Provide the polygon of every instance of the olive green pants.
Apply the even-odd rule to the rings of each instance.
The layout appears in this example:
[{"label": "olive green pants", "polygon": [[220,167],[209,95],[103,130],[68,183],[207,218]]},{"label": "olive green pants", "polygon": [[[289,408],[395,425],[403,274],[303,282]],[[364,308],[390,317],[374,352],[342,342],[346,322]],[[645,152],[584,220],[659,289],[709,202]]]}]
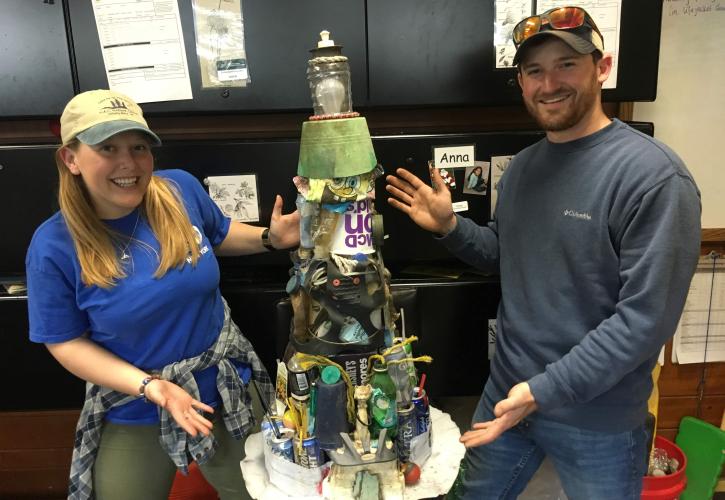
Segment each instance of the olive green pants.
[{"label": "olive green pants", "polygon": [[[167,500],[170,492],[176,471],[174,464],[159,443],[159,425],[128,425],[105,423],[103,430],[99,448],[93,471],[94,493],[97,500]],[[227,431],[221,418],[215,418],[213,432],[218,444],[218,448],[212,459],[199,467],[204,477],[216,490],[221,500],[244,500],[251,499],[245,487],[239,463],[244,457],[244,441],[237,441]],[[257,397],[255,393],[253,397],[255,415],[259,415]]]}]

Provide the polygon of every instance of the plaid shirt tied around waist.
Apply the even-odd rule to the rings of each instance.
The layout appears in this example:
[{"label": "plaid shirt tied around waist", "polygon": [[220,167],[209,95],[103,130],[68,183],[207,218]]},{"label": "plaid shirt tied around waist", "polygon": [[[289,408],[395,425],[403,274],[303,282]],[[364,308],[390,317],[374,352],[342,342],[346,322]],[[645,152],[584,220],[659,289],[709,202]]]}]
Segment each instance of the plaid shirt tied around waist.
[{"label": "plaid shirt tied around waist", "polygon": [[[235,439],[242,439],[256,423],[251,410],[251,397],[231,360],[249,364],[252,369],[252,376],[257,382],[263,397],[272,403],[274,396],[274,389],[267,372],[251,344],[242,334],[231,318],[228,305],[224,302],[225,320],[217,341],[202,354],[167,365],[160,372],[161,377],[180,386],[199,401],[199,391],[192,372],[202,370],[214,365],[218,366],[217,387],[222,400],[221,414],[226,428]],[[70,476],[68,500],[84,500],[94,498],[92,472],[100,441],[105,415],[111,408],[125,404],[138,398],[94,384],[87,383],[85,401],[76,429]],[[160,432],[159,439],[161,445],[179,470],[187,474],[190,456],[199,464],[203,464],[213,457],[217,444],[213,434],[206,436],[200,433],[192,437],[178,425],[167,411],[159,406]]]}]

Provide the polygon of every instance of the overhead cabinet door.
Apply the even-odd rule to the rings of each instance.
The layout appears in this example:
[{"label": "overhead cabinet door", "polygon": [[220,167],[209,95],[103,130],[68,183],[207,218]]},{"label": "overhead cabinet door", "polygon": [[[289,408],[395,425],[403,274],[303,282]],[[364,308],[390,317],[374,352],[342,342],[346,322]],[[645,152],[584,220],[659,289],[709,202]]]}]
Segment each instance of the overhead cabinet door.
[{"label": "overhead cabinet door", "polygon": [[434,105],[472,103],[494,103],[511,94],[508,100],[515,98],[515,89],[505,86],[511,76],[510,70],[499,75],[492,72],[494,2],[475,0],[397,0],[393,2],[385,0],[368,0],[368,22],[370,104],[374,106],[384,105]]},{"label": "overhead cabinet door", "polygon": [[[496,66],[494,46],[495,7],[503,8],[506,3],[475,0],[395,0],[368,0],[369,105],[376,106],[400,105],[411,106],[472,104],[477,105],[507,105],[521,102],[516,69]],[[662,1],[658,0],[623,0],[620,8],[614,3],[598,8],[610,17],[605,37],[605,51],[615,51],[618,47],[618,74],[616,89],[604,89],[603,100],[610,101],[654,100],[656,94]],[[615,24],[619,15],[619,43],[617,47]]]},{"label": "overhead cabinet door", "polygon": [[63,9],[63,1],[50,2],[41,0],[3,0],[0,18],[0,118],[19,117],[38,117],[58,115],[62,112],[64,105],[73,95],[73,83]]},{"label": "overhead cabinet door", "polygon": [[[328,29],[336,43],[344,46],[343,53],[351,59],[353,102],[362,100],[366,93],[365,52],[365,8],[363,0],[317,0],[313,2],[302,2],[298,0],[243,0],[242,7],[247,65],[251,82],[246,88],[235,87],[203,89],[194,31],[194,17],[191,0],[178,0],[181,22],[193,96],[193,100],[185,100],[149,103],[142,105],[147,113],[228,112],[276,110],[311,110],[312,105],[306,77],[306,67],[310,54],[309,50],[316,45],[321,30]],[[109,87],[91,1],[69,0],[73,38],[73,49],[77,59],[79,84],[81,91]],[[151,4],[168,4],[171,0],[144,0]],[[129,2],[137,6],[138,2]]]}]

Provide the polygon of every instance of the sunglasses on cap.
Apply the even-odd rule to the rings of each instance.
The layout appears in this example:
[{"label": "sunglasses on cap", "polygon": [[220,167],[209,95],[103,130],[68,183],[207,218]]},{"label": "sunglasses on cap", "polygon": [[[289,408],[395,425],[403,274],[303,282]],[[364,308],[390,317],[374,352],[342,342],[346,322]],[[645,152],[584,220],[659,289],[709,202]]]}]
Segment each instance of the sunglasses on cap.
[{"label": "sunglasses on cap", "polygon": [[592,28],[601,37],[601,33],[592,19],[584,9],[579,7],[561,7],[551,9],[541,14],[528,17],[519,22],[514,28],[513,33],[513,41],[516,48],[527,39],[540,32],[548,29],[561,30],[575,29],[586,25]]}]

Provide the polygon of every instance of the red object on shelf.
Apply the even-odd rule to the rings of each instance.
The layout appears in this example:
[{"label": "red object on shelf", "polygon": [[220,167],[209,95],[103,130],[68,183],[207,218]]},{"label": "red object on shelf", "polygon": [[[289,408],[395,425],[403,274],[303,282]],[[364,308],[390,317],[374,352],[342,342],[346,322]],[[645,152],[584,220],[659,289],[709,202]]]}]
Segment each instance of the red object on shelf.
[{"label": "red object on shelf", "polygon": [[189,474],[186,476],[177,471],[169,496],[169,500],[218,500],[218,496],[216,491],[206,480],[195,462],[192,462],[189,467]]},{"label": "red object on shelf", "polygon": [[687,481],[685,470],[687,463],[687,459],[683,451],[674,443],[660,436],[655,436],[655,447],[665,450],[668,456],[679,460],[679,468],[675,473],[668,475],[659,477],[645,476],[643,479],[643,487],[641,497],[642,500],[677,500],[686,487]]},{"label": "red object on shelf", "polygon": [[49,129],[52,134],[56,137],[60,139],[61,138],[60,127],[60,123],[59,119],[55,118],[56,119],[50,119],[48,123]]}]

